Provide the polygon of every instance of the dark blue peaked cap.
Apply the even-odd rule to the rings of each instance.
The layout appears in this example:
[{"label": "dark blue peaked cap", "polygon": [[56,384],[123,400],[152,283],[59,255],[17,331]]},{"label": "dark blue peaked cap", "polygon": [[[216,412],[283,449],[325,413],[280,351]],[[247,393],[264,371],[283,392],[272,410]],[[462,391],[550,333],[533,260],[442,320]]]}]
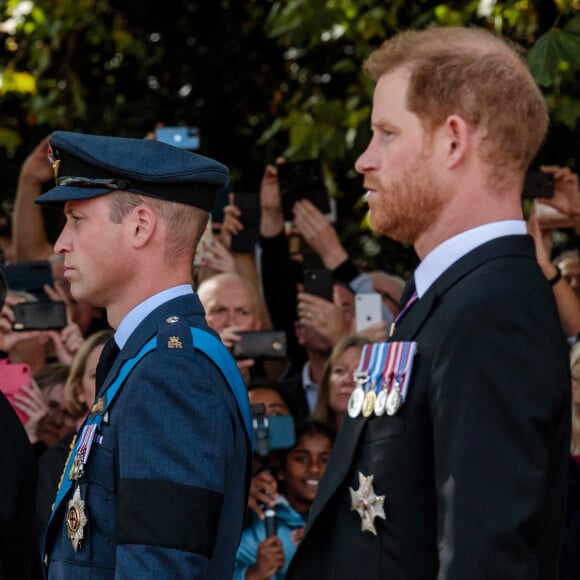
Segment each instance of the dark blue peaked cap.
[{"label": "dark blue peaked cap", "polygon": [[56,186],[35,199],[36,204],[62,207],[66,201],[88,199],[107,194],[115,189],[195,206],[211,212],[214,208],[216,193],[229,183],[229,172],[227,167],[212,159],[154,140],[122,138],[57,131],[50,137],[49,158],[53,164]]}]

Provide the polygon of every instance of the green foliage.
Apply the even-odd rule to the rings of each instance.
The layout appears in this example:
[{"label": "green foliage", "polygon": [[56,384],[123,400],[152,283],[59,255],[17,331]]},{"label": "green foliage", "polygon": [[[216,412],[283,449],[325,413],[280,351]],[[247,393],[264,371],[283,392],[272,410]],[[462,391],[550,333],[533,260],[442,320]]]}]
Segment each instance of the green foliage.
[{"label": "green foliage", "polygon": [[[529,51],[529,63],[532,73],[545,92],[555,134],[568,131],[570,140],[575,142],[574,134],[580,115],[580,87],[577,76],[580,65],[580,15],[575,13],[579,3],[561,1],[547,10],[545,6],[523,0],[484,2],[477,0],[450,3],[420,2],[327,1],[315,3],[304,0],[279,0],[273,4],[269,17],[270,33],[283,48],[289,77],[281,91],[287,96],[273,127],[277,138],[286,133],[288,144],[284,152],[288,157],[321,156],[334,175],[335,195],[344,199],[348,218],[341,224],[343,232],[357,231],[356,244],[351,250],[360,252],[363,258],[400,273],[411,267],[414,257],[400,247],[394,250],[392,242],[376,237],[372,232],[360,196],[360,181],[354,178],[353,163],[369,139],[368,129],[372,86],[362,74],[360,66],[366,55],[385,39],[401,28],[410,27],[473,25],[484,26],[520,44]],[[542,154],[552,163],[568,164],[576,149],[564,153],[556,148],[564,141],[557,139],[555,146],[548,143]],[[273,132],[265,132],[264,139],[270,138]],[[353,226],[353,215],[360,221]]]},{"label": "green foliage", "polygon": [[256,190],[264,164],[283,154],[289,158],[319,157],[323,161],[327,182],[339,205],[339,231],[351,254],[404,275],[416,260],[411,250],[374,235],[366,219],[359,180],[353,170],[354,162],[368,141],[373,85],[360,69],[365,57],[386,38],[403,28],[439,25],[482,25],[529,48],[529,67],[544,91],[551,115],[553,136],[540,155],[551,163],[568,163],[580,155],[575,134],[580,116],[580,17],[578,0],[556,0],[552,3],[529,0],[466,0],[446,3],[429,0],[379,2],[375,0],[258,0],[234,1],[168,0],[161,4],[143,0],[8,0],[0,3],[0,149],[7,153],[0,161],[0,186],[10,193],[7,176],[14,182],[19,162],[43,135],[55,128],[141,137],[159,123],[196,125],[201,129],[202,151],[229,164],[239,189]]}]

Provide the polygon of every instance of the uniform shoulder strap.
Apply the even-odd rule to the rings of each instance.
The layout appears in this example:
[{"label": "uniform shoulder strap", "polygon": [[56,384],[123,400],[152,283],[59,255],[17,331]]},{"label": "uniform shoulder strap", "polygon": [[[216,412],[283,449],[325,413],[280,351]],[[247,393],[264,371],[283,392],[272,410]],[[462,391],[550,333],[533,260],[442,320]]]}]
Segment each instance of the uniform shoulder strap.
[{"label": "uniform shoulder strap", "polygon": [[250,407],[247,393],[247,389],[239,370],[234,360],[231,355],[222,343],[215,337],[211,334],[201,329],[195,327],[191,327],[191,332],[193,340],[194,348],[199,350],[214,362],[222,373],[233,393],[239,408],[249,440],[253,445],[253,436]]}]

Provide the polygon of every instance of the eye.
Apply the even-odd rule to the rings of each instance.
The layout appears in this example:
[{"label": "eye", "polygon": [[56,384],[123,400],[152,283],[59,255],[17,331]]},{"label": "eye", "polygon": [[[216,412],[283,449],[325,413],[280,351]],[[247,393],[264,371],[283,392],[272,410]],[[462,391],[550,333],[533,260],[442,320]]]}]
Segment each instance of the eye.
[{"label": "eye", "polygon": [[307,456],[304,454],[296,454],[293,456],[293,460],[298,463],[305,463],[307,460]]}]

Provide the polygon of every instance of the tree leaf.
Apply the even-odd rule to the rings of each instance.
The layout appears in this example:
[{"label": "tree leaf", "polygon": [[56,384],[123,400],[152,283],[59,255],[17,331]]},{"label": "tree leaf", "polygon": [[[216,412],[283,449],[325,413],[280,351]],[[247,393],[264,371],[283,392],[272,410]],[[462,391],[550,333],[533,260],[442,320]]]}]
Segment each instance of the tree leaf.
[{"label": "tree leaf", "polygon": [[530,51],[528,55],[528,64],[531,72],[537,83],[542,86],[548,87],[554,85],[557,75],[558,63],[560,59],[560,48],[558,40],[559,31],[555,29],[551,29],[539,38],[534,46]]}]

